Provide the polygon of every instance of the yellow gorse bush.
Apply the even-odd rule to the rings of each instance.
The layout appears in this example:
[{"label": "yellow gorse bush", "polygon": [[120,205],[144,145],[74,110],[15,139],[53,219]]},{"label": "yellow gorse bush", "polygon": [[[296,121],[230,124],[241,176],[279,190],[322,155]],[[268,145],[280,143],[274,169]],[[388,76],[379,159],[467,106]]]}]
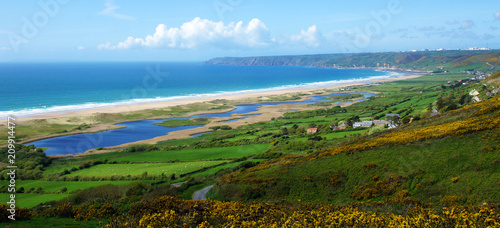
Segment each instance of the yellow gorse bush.
[{"label": "yellow gorse bush", "polygon": [[[443,208],[442,213],[432,209],[418,206],[410,209],[403,215],[385,213],[360,211],[357,207],[326,205],[308,203],[296,205],[288,205],[253,202],[249,203],[235,202],[179,200],[173,197],[162,197],[158,201],[165,202],[170,201],[178,205],[174,208],[168,208],[159,213],[146,213],[138,215],[135,219],[127,216],[112,219],[105,227],[189,227],[339,227],[500,227],[500,218],[494,206],[486,204],[476,207],[457,207]],[[160,208],[149,208],[156,211],[161,211],[161,203],[157,204]]]}]

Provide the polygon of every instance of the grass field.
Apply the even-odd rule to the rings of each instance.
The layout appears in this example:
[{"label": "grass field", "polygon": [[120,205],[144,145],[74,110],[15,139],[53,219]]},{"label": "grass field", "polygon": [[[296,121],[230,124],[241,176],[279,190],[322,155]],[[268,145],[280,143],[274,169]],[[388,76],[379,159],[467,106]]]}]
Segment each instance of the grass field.
[{"label": "grass field", "polygon": [[216,173],[220,170],[235,167],[241,164],[241,163],[250,161],[251,162],[262,162],[266,160],[267,159],[249,159],[249,160],[232,163],[227,164],[215,167],[211,169],[191,175],[192,177],[196,177],[198,176],[202,177],[212,175]]},{"label": "grass field", "polygon": [[[110,184],[117,185],[127,185],[138,181],[78,181],[54,181],[32,180],[19,180],[15,183],[17,188],[23,187],[26,191],[31,188],[35,188],[43,187],[43,192],[58,192],[61,188],[66,187],[68,193],[78,189],[85,189],[102,185]],[[0,184],[4,185],[8,185],[8,181],[0,181]],[[144,180],[147,183],[152,181]]]},{"label": "grass field", "polygon": [[267,144],[258,144],[256,145],[237,146],[231,147],[218,147],[214,148],[194,149],[190,149],[174,151],[157,151],[138,153],[125,156],[114,159],[116,161],[145,162],[161,162],[178,160],[183,161],[209,160],[212,159],[221,159],[238,158],[246,156],[263,152],[268,146]]},{"label": "grass field", "polygon": [[[31,208],[43,203],[51,201],[58,200],[65,198],[69,196],[69,194],[27,194],[17,193],[15,198],[16,202],[16,206],[21,207]],[[10,199],[10,194],[8,193],[0,193],[0,198],[1,202],[8,202]]]},{"label": "grass field", "polygon": [[100,177],[118,175],[126,176],[129,175],[133,176],[137,175],[141,175],[145,173],[148,175],[158,176],[162,174],[169,175],[174,174],[178,175],[187,173],[191,172],[207,167],[217,165],[228,161],[221,160],[223,161],[208,161],[190,162],[168,163],[155,163],[133,164],[105,164],[93,166],[87,169],[79,170],[67,175],[68,176],[93,176]]}]

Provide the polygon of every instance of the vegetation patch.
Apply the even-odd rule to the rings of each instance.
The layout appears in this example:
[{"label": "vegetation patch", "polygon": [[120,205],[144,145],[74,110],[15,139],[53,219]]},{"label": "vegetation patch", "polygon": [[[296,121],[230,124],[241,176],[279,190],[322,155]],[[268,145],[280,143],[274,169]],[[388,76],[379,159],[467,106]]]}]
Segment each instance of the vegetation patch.
[{"label": "vegetation patch", "polygon": [[363,94],[359,93],[351,93],[353,94],[349,94],[337,95],[333,96],[325,97],[325,99],[335,102],[339,101],[344,102],[349,101],[354,99],[363,98],[364,96]]},{"label": "vegetation patch", "polygon": [[137,154],[133,154],[114,159],[115,161],[120,162],[126,161],[133,162],[149,162],[182,161],[210,160],[217,159],[223,159],[238,158],[252,155],[261,153],[270,146],[266,144],[257,144],[253,145],[238,146],[226,147],[203,148],[197,149],[189,149],[166,151],[154,151],[141,153]]},{"label": "vegetation patch", "polygon": [[197,125],[205,125],[211,122],[211,119],[207,117],[199,117],[201,118],[188,119],[174,120],[170,120],[164,121],[160,123],[155,123],[156,125],[168,127],[190,126]]},{"label": "vegetation patch", "polygon": [[172,174],[180,175],[223,163],[227,162],[223,160],[219,161],[210,161],[190,162],[168,163],[155,163],[133,164],[107,164],[97,165],[87,169],[79,170],[70,174],[65,175],[69,177],[80,176],[90,176],[101,177],[118,175],[121,176],[138,176],[136,175],[145,176],[159,176],[163,175],[168,176]]}]

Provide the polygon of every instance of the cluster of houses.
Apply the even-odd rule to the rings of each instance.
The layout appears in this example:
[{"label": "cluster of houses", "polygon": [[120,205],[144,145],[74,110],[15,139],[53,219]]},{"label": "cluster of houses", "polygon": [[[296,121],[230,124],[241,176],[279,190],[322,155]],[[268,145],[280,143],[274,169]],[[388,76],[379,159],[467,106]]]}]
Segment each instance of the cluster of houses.
[{"label": "cluster of houses", "polygon": [[487,73],[479,71],[473,72],[475,71],[461,71],[461,73],[465,73],[471,75],[475,75],[475,77],[469,78],[465,80],[468,81],[478,81],[486,78],[492,75],[490,74],[492,73]]},{"label": "cluster of houses", "polygon": [[[357,122],[353,123],[352,128],[368,128],[374,126],[387,126],[388,128],[389,129],[396,128],[398,123],[394,123],[394,121],[389,120],[395,117],[400,118],[400,114],[386,114],[386,120],[376,120]],[[334,130],[341,130],[345,129],[349,127],[345,122],[342,122],[339,126],[331,125],[329,126]],[[307,133],[311,134],[316,133],[318,132],[318,128],[309,128],[308,130],[307,128]]]},{"label": "cluster of houses", "polygon": [[481,101],[479,97],[478,96],[480,93],[476,90],[474,89],[470,91],[469,94],[471,96],[473,96],[472,100],[473,102],[477,102]]},{"label": "cluster of houses", "polygon": [[[480,102],[481,100],[478,96],[481,94],[475,89],[474,89],[469,92],[470,97],[471,96],[473,96],[472,101],[475,102]],[[498,93],[500,93],[500,89],[498,88],[496,88],[491,91],[486,93],[487,96],[492,96]]]},{"label": "cluster of houses", "polygon": [[354,128],[358,128],[362,127],[366,128],[374,126],[387,126],[389,129],[396,128],[398,123],[395,123],[395,122],[390,119],[392,119],[396,116],[398,120],[400,117],[400,115],[398,114],[386,114],[386,120],[375,120],[369,121],[355,122],[352,127]]}]

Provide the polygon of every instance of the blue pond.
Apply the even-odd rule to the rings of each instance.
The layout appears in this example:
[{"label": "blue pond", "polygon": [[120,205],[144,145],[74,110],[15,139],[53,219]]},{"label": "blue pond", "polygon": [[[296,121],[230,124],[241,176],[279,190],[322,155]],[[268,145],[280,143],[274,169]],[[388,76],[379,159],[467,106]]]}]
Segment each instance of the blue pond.
[{"label": "blue pond", "polygon": [[[153,124],[168,120],[177,119],[189,119],[203,117],[229,117],[233,114],[238,114],[242,115],[256,111],[259,107],[269,105],[308,103],[315,103],[324,101],[323,97],[345,94],[346,93],[335,93],[330,95],[314,96],[307,100],[294,102],[277,102],[237,105],[235,109],[229,112],[212,114],[205,114],[182,118],[174,118],[125,122],[117,125],[126,127],[124,128],[94,133],[71,135],[46,139],[29,143],[37,147],[50,148],[44,152],[48,155],[61,155],[81,153],[91,149],[114,146],[137,141],[149,139],[168,134],[166,133],[199,127],[204,125],[173,127],[165,127]],[[364,93],[365,96],[362,101],[376,94],[371,93]],[[243,117],[246,118],[254,115],[250,114]],[[230,120],[235,121],[242,119]],[[201,134],[192,136],[200,136]]]}]

